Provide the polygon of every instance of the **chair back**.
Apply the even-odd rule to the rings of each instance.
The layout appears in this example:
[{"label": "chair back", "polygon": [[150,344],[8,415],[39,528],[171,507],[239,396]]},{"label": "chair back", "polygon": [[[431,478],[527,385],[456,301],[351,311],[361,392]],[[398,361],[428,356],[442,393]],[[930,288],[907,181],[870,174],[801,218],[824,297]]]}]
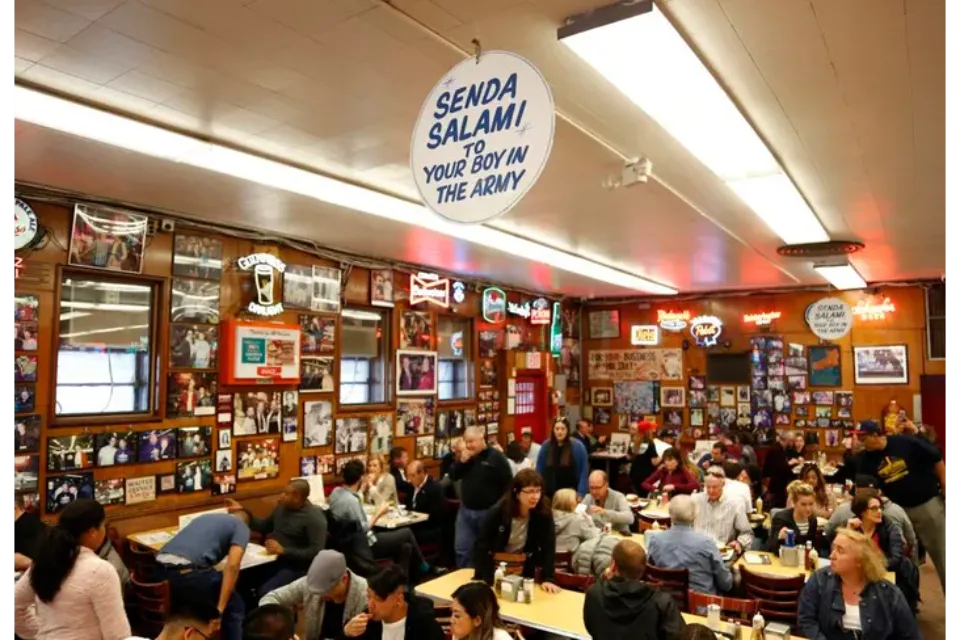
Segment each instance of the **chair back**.
[{"label": "chair back", "polygon": [[689,569],[667,569],[647,564],[644,577],[645,581],[656,586],[662,590],[669,593],[677,602],[678,606],[682,612],[688,611],[687,595],[689,590]]},{"label": "chair back", "polygon": [[740,566],[740,572],[742,585],[747,596],[756,599],[759,604],[759,612],[767,619],[782,622],[796,627],[800,594],[804,587],[806,576],[802,574],[789,577],[777,577],[755,573],[744,566]]},{"label": "chair back", "polygon": [[496,553],[493,555],[494,565],[498,566],[502,563],[506,563],[506,573],[509,575],[521,574],[523,570],[527,557],[522,553]]},{"label": "chair back", "polygon": [[568,570],[572,570],[572,560],[573,552],[555,552],[555,565],[556,569]]},{"label": "chair back", "polygon": [[136,542],[128,538],[128,554],[130,563],[132,566],[133,572],[141,576],[148,576],[153,574],[157,566],[156,559],[156,552],[152,549]]},{"label": "chair back", "polygon": [[592,575],[582,575],[571,573],[564,571],[555,571],[553,581],[554,584],[564,589],[583,593],[596,581]]},{"label": "chair back", "polygon": [[127,592],[128,603],[131,609],[133,631],[140,636],[155,637],[159,635],[163,628],[170,609],[170,591],[169,582],[148,582],[135,572],[132,576]]},{"label": "chair back", "polygon": [[720,606],[722,618],[728,621],[750,624],[759,607],[759,601],[754,599],[746,599],[720,596],[709,594],[705,594],[690,590],[688,594],[688,604],[691,613],[696,613],[711,604],[715,604]]}]

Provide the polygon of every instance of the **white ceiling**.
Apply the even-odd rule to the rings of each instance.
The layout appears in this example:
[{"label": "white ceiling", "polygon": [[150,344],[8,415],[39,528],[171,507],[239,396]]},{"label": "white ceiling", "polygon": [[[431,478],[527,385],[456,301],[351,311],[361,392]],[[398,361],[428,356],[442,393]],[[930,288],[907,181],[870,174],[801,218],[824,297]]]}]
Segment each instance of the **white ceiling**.
[{"label": "white ceiling", "polygon": [[[807,263],[778,258],[779,239],[712,174],[636,107],[555,39],[564,18],[611,0],[392,0],[394,8],[373,0],[16,0],[16,74],[18,81],[416,199],[408,164],[410,134],[422,101],[437,80],[463,56],[428,33],[437,32],[466,51],[476,37],[486,49],[514,49],[538,65],[553,88],[557,110],[591,134],[559,119],[551,158],[535,189],[493,226],[677,287],[682,292],[823,284]],[[944,270],[944,0],[666,0],[662,4],[739,101],[794,179],[833,238],[862,240],[868,248],[852,260],[868,281],[938,277]],[[315,201],[18,123],[15,178],[297,236],[359,254],[426,264],[527,287],[583,296],[624,295],[625,290],[428,232],[328,206]],[[651,157],[658,181],[610,192],[600,186],[622,161],[597,138],[624,155]]]}]

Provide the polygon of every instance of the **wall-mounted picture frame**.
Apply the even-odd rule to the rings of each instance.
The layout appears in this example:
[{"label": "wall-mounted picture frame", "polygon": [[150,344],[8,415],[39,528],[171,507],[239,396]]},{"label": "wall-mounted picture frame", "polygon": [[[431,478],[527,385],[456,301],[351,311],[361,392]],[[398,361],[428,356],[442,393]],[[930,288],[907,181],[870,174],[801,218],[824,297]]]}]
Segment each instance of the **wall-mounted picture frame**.
[{"label": "wall-mounted picture frame", "polygon": [[686,388],[679,386],[664,386],[660,388],[661,400],[660,404],[662,408],[683,408],[686,404]]},{"label": "wall-mounted picture frame", "polygon": [[157,474],[156,479],[156,483],[157,487],[156,492],[159,495],[173,493],[177,491],[176,477],[176,473],[167,473],[165,474]]},{"label": "wall-mounted picture frame", "polygon": [[280,442],[278,438],[273,437],[253,440],[247,440],[237,444],[237,474],[239,480],[259,480],[278,477],[279,473],[279,452]]},{"label": "wall-mounted picture frame", "polygon": [[219,239],[204,236],[180,234],[175,234],[172,272],[174,276],[219,281],[223,274],[222,243]]},{"label": "wall-mounted picture frame", "polygon": [[836,345],[813,345],[808,348],[809,372],[809,387],[840,387],[842,382],[841,351],[840,347]]},{"label": "wall-mounted picture frame", "polygon": [[909,370],[907,345],[885,345],[881,346],[872,346],[854,347],[854,383],[860,385],[886,385],[907,384],[909,380]]},{"label": "wall-mounted picture frame", "polygon": [[691,408],[689,411],[689,419],[691,427],[702,427],[704,424],[704,409],[700,408]]},{"label": "wall-mounted picture frame", "polygon": [[589,337],[592,339],[616,339],[620,338],[620,319],[619,310],[601,310],[599,311],[592,311],[588,313]]},{"label": "wall-mounted picture frame", "polygon": [[385,307],[394,307],[394,274],[392,269],[370,269],[370,303],[372,306]]},{"label": "wall-mounted picture frame", "polygon": [[129,464],[137,461],[139,434],[131,431],[112,431],[96,434],[96,464],[100,467]]},{"label": "wall-mounted picture frame", "polygon": [[591,403],[593,406],[608,407],[613,407],[614,395],[613,388],[609,387],[595,387],[590,390],[591,394]]},{"label": "wall-mounted picture frame", "polygon": [[148,226],[148,217],[141,215],[117,211],[98,210],[84,205],[75,205],[69,243],[68,264],[78,266],[117,272],[138,274],[142,272],[142,264]]},{"label": "wall-mounted picture frame", "polygon": [[396,375],[397,385],[396,392],[398,396],[437,395],[437,353],[429,351],[401,350],[396,351]]}]

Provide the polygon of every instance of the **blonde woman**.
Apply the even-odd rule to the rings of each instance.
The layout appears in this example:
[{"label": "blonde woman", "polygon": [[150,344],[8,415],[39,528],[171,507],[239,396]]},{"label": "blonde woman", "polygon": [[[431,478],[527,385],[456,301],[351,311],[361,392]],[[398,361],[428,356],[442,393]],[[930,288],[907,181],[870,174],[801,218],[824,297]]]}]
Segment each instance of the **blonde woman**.
[{"label": "blonde woman", "polygon": [[824,640],[845,640],[849,638],[869,638],[873,640],[921,640],[921,636],[914,617],[900,589],[885,579],[885,560],[869,537],[850,529],[838,529],[830,554],[830,566],[818,570],[809,577],[801,593],[798,610],[799,636]]},{"label": "blonde woman", "polygon": [[788,500],[792,507],[777,512],[772,520],[770,534],[766,544],[766,549],[771,552],[776,552],[786,539],[788,530],[794,531],[794,538],[796,546],[800,547],[805,546],[808,541],[812,542],[814,549],[818,548],[819,539],[816,514],[814,516],[815,502],[815,488],[799,479],[790,483],[787,488]]},{"label": "blonde woman", "polygon": [[[815,495],[814,514],[818,517],[829,519],[837,505],[836,497],[827,485],[823,475],[818,466],[814,463],[808,463],[803,466],[798,478],[814,488]],[[794,508],[792,503],[788,496],[787,505],[787,509]]]},{"label": "blonde woman", "polygon": [[576,491],[568,488],[557,491],[552,501],[553,517],[556,536],[556,549],[558,553],[573,552],[571,564],[575,573],[599,577],[610,564],[613,549],[622,538],[605,533],[595,525],[592,517],[585,512],[577,513],[578,500]]},{"label": "blonde woman", "polygon": [[378,507],[386,503],[398,504],[398,498],[395,478],[388,471],[385,457],[381,455],[372,455],[368,461],[367,471],[361,491],[365,501]]}]

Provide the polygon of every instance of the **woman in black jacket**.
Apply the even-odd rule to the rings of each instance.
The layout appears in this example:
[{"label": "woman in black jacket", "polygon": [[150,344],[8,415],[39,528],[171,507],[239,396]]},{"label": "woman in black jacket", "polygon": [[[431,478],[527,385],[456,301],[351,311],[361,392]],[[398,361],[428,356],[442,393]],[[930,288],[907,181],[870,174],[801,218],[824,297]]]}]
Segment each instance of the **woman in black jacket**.
[{"label": "woman in black jacket", "polygon": [[817,518],[814,514],[815,496],[814,488],[802,481],[796,480],[788,486],[787,491],[792,507],[777,512],[772,519],[770,535],[766,543],[766,550],[775,553],[786,539],[788,529],[794,533],[795,546],[804,547],[808,541],[813,543],[813,549],[818,549],[818,535]]},{"label": "woman in black jacket", "polygon": [[535,578],[537,568],[541,569],[541,587],[546,591],[553,593],[560,591],[552,582],[554,574],[556,546],[555,527],[549,502],[543,495],[544,481],[540,474],[531,469],[523,469],[514,477],[504,498],[488,512],[482,536],[477,542],[475,561],[475,578],[492,584],[495,570],[494,553],[523,553],[526,557],[522,573],[524,577]]},{"label": "woman in black jacket", "polygon": [[637,425],[631,445],[633,455],[629,472],[634,492],[640,495],[646,495],[642,487],[643,482],[658,468],[661,462],[654,443],[652,435],[655,425],[646,421],[643,421]]}]

